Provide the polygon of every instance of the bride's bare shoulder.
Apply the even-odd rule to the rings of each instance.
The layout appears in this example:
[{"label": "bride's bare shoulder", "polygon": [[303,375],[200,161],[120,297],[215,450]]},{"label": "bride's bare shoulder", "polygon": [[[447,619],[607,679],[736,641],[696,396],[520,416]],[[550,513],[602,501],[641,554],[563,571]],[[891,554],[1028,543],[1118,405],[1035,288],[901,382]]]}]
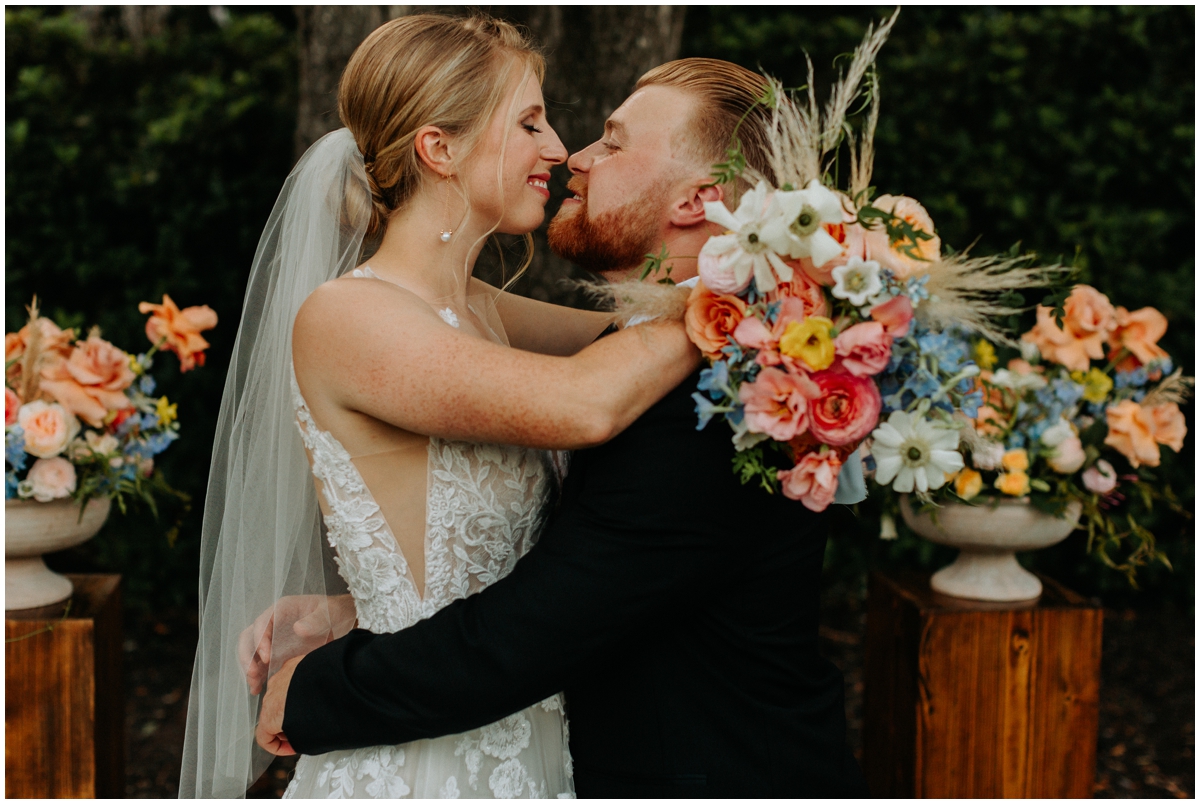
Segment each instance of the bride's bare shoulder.
[{"label": "bride's bare shoulder", "polygon": [[352,331],[364,327],[370,328],[382,319],[394,325],[397,321],[408,322],[415,326],[440,322],[435,312],[425,301],[412,292],[393,283],[373,278],[343,277],[323,283],[306,298],[297,314],[294,329],[296,335],[314,330],[324,331],[332,325]]}]

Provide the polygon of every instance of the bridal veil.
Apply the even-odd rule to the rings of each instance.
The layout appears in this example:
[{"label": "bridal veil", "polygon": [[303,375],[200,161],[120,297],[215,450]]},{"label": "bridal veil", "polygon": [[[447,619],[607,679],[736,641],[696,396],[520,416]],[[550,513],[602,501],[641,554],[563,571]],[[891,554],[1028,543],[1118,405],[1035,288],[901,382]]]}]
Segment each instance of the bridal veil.
[{"label": "bridal veil", "polygon": [[[305,153],[285,182],[259,242],[250,273],[241,320],[220,408],[203,520],[199,596],[199,640],[189,701],[180,797],[241,797],[273,758],[253,742],[260,696],[251,694],[238,657],[238,636],[262,612],[286,595],[336,593],[342,589],[328,549],[323,546],[317,497],[293,411],[291,332],[299,306],[318,286],[352,269],[359,260],[370,211],[370,197],[363,159],[350,132],[345,127],[323,137]],[[275,645],[288,637],[291,628],[279,628]]]}]

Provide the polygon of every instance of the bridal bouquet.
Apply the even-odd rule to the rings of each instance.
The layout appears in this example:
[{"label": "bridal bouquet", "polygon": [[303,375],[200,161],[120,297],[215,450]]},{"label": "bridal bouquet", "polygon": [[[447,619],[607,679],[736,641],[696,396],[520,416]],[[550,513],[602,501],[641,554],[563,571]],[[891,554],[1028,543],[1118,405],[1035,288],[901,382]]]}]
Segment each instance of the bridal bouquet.
[{"label": "bridal bouquet", "polygon": [[[904,491],[936,489],[962,467],[958,418],[974,418],[983,399],[969,342],[970,335],[1006,339],[995,322],[1020,311],[1018,289],[1045,285],[1061,269],[1036,267],[1022,258],[944,255],[932,220],[919,201],[898,195],[871,196],[872,139],[879,111],[878,83],[869,69],[896,16],[865,38],[822,112],[810,90],[806,101],[792,99],[770,78],[762,103],[772,111],[770,167],[774,184],[747,165],[735,138],[726,163],[715,166],[716,182],[731,185],[740,177],[755,183],[732,213],[720,202],[705,204],[706,217],[727,231],[708,240],[698,256],[699,281],[690,296],[685,317],[689,335],[709,361],[694,397],[701,429],[718,416],[730,426],[736,450],[734,473],[821,512],[835,499],[841,463],[874,432],[877,479]],[[847,110],[869,75],[869,113],[859,136],[846,121]],[[839,148],[849,145],[849,186],[837,189],[829,168]]]},{"label": "bridal bouquet", "polygon": [[113,497],[124,512],[124,495],[133,493],[154,507],[153,492],[171,492],[153,462],[178,436],[177,406],[165,396],[154,396],[156,384],[150,373],[156,352],[171,351],[179,358],[182,372],[204,364],[207,343],[200,333],[217,325],[217,316],[207,305],[180,309],[165,294],[161,305],[142,302],[138,310],[150,314],[145,330],[153,348],[133,357],[102,338],[95,327],[82,339],[39,314],[36,297],[29,309],[28,323],[18,332],[6,334],[5,423],[5,498],[31,499],[42,502],[71,497],[84,503],[92,497]]},{"label": "bridal bouquet", "polygon": [[[1156,499],[1178,507],[1170,487],[1158,481],[1148,469],[1159,465],[1162,446],[1180,452],[1187,430],[1180,406],[1194,381],[1173,368],[1170,356],[1157,344],[1168,328],[1166,318],[1152,307],[1132,311],[1113,305],[1106,296],[1088,285],[1077,285],[1064,303],[1061,323],[1048,306],[1038,306],[1036,325],[1020,337],[1021,356],[998,370],[994,344],[979,338],[971,348],[981,371],[976,383],[983,400],[962,430],[960,469],[935,501],[970,501],[992,488],[1001,496],[1024,497],[1051,513],[1060,513],[1072,499],[1081,503],[1090,546],[1105,563],[1132,576],[1134,568],[1151,560],[1167,561],[1155,547],[1152,533],[1140,526],[1125,500],[1132,496],[1148,507]],[[1107,552],[1130,536],[1135,546],[1119,567]],[[877,430],[871,450],[880,466],[887,449]]]}]

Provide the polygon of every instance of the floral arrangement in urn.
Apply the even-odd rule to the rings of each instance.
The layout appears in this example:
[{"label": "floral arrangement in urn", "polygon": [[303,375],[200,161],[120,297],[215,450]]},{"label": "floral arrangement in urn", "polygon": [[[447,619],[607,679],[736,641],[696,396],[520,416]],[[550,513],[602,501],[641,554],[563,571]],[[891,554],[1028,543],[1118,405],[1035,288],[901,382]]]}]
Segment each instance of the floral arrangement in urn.
[{"label": "floral arrangement in urn", "polygon": [[[1073,501],[1079,501],[1091,549],[1107,564],[1133,578],[1136,568],[1154,560],[1169,565],[1150,532],[1140,525],[1126,503],[1133,496],[1148,509],[1155,500],[1178,507],[1172,490],[1149,471],[1159,465],[1163,447],[1180,452],[1188,429],[1178,404],[1187,398],[1194,378],[1184,377],[1158,343],[1167,330],[1167,318],[1150,306],[1131,312],[1088,285],[1074,286],[1057,318],[1052,308],[1038,305],[1036,325],[1019,339],[1022,356],[997,369],[995,344],[983,338],[972,343],[973,357],[982,370],[976,382],[984,400],[962,429],[962,470],[945,472],[947,484],[937,500],[979,501],[988,497],[1025,498],[1049,513],[1061,513]],[[880,467],[875,479],[883,483],[881,449],[886,450],[877,431],[872,450]],[[1128,539],[1132,548],[1119,563],[1109,553]]]},{"label": "floral arrangement in urn", "polygon": [[112,498],[124,512],[126,495],[132,494],[154,507],[154,492],[172,493],[155,467],[154,458],[178,438],[177,406],[165,396],[155,396],[156,384],[150,373],[156,353],[167,350],[178,356],[182,372],[204,364],[207,343],[200,333],[217,325],[217,316],[207,305],[181,309],[165,294],[162,304],[140,303],[139,312],[151,314],[145,326],[152,348],[133,356],[104,340],[96,327],[80,338],[73,329],[63,329],[39,313],[36,297],[28,309],[28,323],[18,332],[6,333],[5,418],[5,498],[43,502],[71,498],[85,504],[91,498]]}]

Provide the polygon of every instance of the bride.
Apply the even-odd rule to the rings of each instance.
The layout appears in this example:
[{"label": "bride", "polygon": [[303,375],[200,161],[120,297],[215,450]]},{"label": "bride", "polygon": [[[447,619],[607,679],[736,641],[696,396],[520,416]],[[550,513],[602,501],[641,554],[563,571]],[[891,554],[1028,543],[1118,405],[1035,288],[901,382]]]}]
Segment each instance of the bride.
[{"label": "bride", "polygon": [[[540,88],[544,62],[514,27],[494,19],[417,15],[390,21],[369,36],[350,59],[338,91],[342,128],[313,145],[288,177],[256,252],[219,419],[204,520],[200,597],[200,637],[189,706],[181,796],[242,796],[272,758],[253,743],[259,697],[246,686],[237,639],[264,609],[276,606],[265,677],[286,659],[357,625],[378,632],[401,630],[506,575],[539,535],[560,463],[556,451],[591,446],[613,437],[694,370],[697,360],[680,324],[650,323],[595,341],[609,317],[527,300],[492,288],[470,276],[481,247],[492,232],[528,234],[543,221],[550,168],[565,161],[566,151],[547,122]],[[563,702],[558,695],[490,726],[460,735],[300,758],[287,795],[301,797],[519,797],[573,795]],[[299,623],[281,601],[323,601]],[[323,600],[353,603],[347,616]]]}]

